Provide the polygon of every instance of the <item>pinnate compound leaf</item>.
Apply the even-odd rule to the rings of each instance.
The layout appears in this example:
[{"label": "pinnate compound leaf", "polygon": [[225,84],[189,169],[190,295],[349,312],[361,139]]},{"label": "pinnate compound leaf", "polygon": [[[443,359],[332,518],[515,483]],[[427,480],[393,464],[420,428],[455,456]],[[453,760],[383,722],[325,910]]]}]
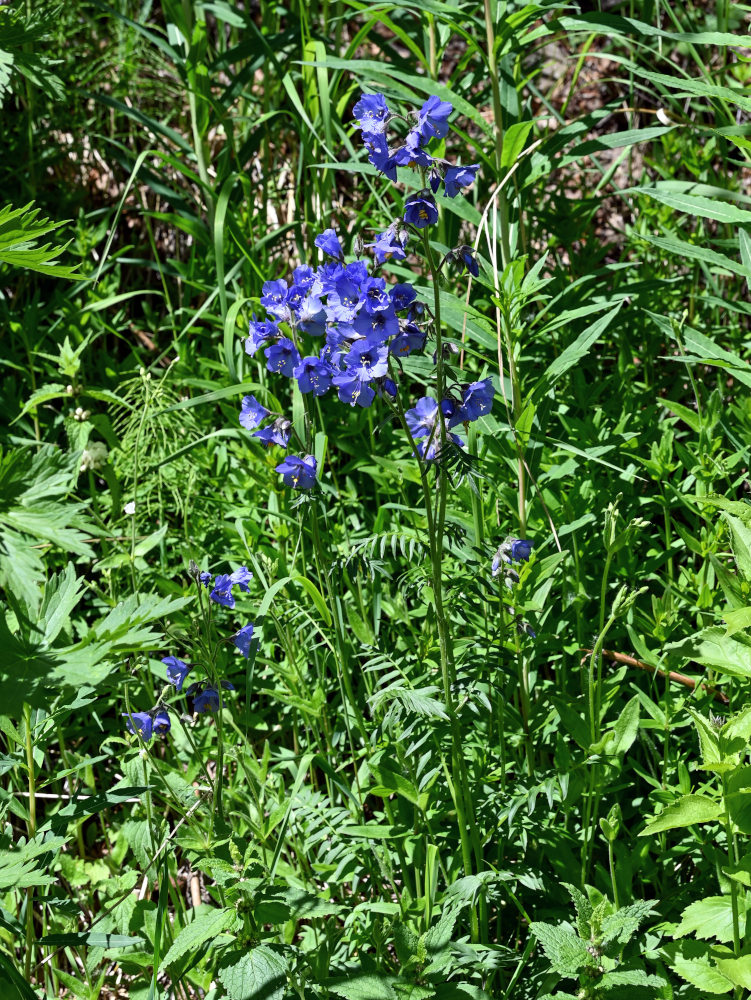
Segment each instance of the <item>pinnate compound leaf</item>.
[{"label": "pinnate compound leaf", "polygon": [[161,971],[179,961],[186,953],[193,952],[206,942],[214,939],[219,935],[234,928],[237,922],[237,916],[233,910],[201,906],[196,912],[194,919],[181,929],[164,958],[161,965]]},{"label": "pinnate compound leaf", "polygon": [[230,1000],[283,1000],[287,982],[287,968],[284,959],[268,945],[261,944],[248,951],[233,950],[223,957],[219,977],[226,990]]},{"label": "pinnate compound leaf", "polygon": [[577,976],[578,970],[588,963],[590,958],[586,944],[573,930],[562,925],[553,925],[541,922],[531,922],[530,928],[540,943],[546,956],[554,968],[560,975],[573,978]]},{"label": "pinnate compound leaf", "polygon": [[649,823],[639,835],[646,836],[672,829],[690,826],[695,824],[717,820],[722,814],[721,804],[710,798],[699,794],[689,794],[682,797],[677,801],[669,806]]}]

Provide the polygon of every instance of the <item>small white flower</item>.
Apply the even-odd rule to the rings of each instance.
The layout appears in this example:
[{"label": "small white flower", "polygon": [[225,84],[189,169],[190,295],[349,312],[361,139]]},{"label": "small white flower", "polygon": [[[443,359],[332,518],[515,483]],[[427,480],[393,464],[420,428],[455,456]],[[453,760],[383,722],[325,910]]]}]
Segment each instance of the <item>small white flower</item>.
[{"label": "small white flower", "polygon": [[125,514],[132,515],[135,513],[136,506],[135,501],[130,501],[124,505],[123,509]]},{"label": "small white flower", "polygon": [[106,446],[103,442],[95,441],[90,444],[89,447],[83,450],[80,471],[85,471],[89,469],[95,469],[99,468],[106,463],[108,456],[108,451]]}]

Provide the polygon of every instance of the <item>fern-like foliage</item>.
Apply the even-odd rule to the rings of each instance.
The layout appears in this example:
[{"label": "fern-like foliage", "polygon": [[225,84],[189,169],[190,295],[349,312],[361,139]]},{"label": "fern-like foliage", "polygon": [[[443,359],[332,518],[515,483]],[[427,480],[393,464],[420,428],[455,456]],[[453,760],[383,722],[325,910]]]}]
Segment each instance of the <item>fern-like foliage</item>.
[{"label": "fern-like foliage", "polygon": [[6,98],[7,94],[25,80],[59,101],[65,98],[64,83],[52,68],[62,61],[44,55],[40,45],[49,34],[60,8],[48,3],[34,4],[28,12],[26,5],[0,6],[0,103]]},{"label": "fern-like foliage", "polygon": [[[41,239],[59,228],[64,223],[56,223],[39,215],[39,210],[30,203],[23,207],[14,209],[10,206],[0,207],[0,263],[12,268],[29,269],[49,276],[68,278],[82,278],[75,267],[70,267],[59,263],[58,259],[68,246],[70,241],[62,245],[47,243],[39,245]],[[3,68],[0,61],[0,73]]]},{"label": "fern-like foliage", "polygon": [[37,583],[46,576],[43,557],[47,546],[57,547],[65,552],[93,558],[94,554],[88,537],[98,533],[86,517],[84,505],[65,500],[74,485],[77,465],[75,457],[66,456],[48,445],[33,453],[22,449],[9,451],[0,457],[0,585],[28,600],[35,600]]}]

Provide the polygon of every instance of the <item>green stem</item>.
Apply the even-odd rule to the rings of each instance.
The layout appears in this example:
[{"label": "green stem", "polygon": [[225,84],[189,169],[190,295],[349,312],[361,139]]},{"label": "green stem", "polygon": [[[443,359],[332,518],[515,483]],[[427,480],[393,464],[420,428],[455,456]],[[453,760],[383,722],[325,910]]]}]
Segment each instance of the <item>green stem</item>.
[{"label": "green stem", "polygon": [[[496,170],[498,182],[502,180],[501,175],[504,138],[502,106],[500,94],[499,76],[495,52],[495,33],[490,0],[484,0],[484,16],[486,33],[488,72],[491,84],[495,133],[495,150]],[[504,189],[498,192],[497,201],[500,228],[502,269],[505,269],[511,258],[509,232],[508,204]]]},{"label": "green stem", "polygon": [[[25,703],[23,708],[25,728],[25,745],[28,776],[29,808],[29,818],[27,826],[29,841],[35,837],[37,824],[36,819],[36,781],[32,734],[31,707]],[[30,886],[26,891],[26,950],[24,966],[25,976],[27,983],[31,981],[32,960],[34,949],[33,907],[34,887]]]}]

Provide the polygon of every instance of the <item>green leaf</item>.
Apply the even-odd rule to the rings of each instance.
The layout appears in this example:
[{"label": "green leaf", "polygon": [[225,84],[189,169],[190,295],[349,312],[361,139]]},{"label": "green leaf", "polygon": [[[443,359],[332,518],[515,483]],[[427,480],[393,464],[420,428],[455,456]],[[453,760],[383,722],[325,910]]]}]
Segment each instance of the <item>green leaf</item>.
[{"label": "green leaf", "polygon": [[219,973],[219,978],[226,990],[230,1000],[283,1000],[287,982],[287,968],[285,960],[268,945],[261,944],[248,951],[234,950],[223,956]]},{"label": "green leaf", "polygon": [[751,606],[730,610],[723,611],[722,615],[726,624],[726,635],[731,636],[739,632],[751,627]]},{"label": "green leaf", "polygon": [[532,922],[529,927],[540,943],[547,957],[555,969],[560,975],[571,978],[577,977],[580,969],[591,961],[586,942],[581,939],[573,930],[562,925],[556,925],[540,922]]},{"label": "green leaf", "polygon": [[751,223],[751,211],[740,208],[731,203],[722,201],[718,199],[678,192],[673,192],[657,188],[633,188],[621,193],[626,194],[643,194],[681,212],[733,225]]},{"label": "green leaf", "polygon": [[734,985],[742,987],[746,989],[751,989],[751,955],[745,955],[738,958],[716,958],[716,965],[720,973],[727,977]]},{"label": "green leaf", "polygon": [[557,380],[584,357],[595,343],[604,333],[621,308],[619,304],[584,331],[551,363],[543,374],[534,388],[530,398],[537,401],[550,390]]},{"label": "green leaf", "polygon": [[674,254],[680,258],[698,260],[713,268],[729,271],[742,277],[747,277],[746,267],[732,259],[702,246],[698,246],[676,238],[658,237],[641,232],[638,237],[668,253]]},{"label": "green leaf", "polygon": [[397,1000],[397,994],[393,987],[394,978],[367,973],[359,973],[355,972],[342,979],[330,979],[325,982],[325,986],[333,993],[347,1000]]},{"label": "green leaf", "polygon": [[39,938],[40,943],[56,947],[66,947],[70,946],[77,947],[84,946],[93,948],[114,949],[125,948],[143,944],[145,939],[136,935],[131,936],[113,933],[82,931],[83,932],[52,934]]},{"label": "green leaf", "polygon": [[234,930],[239,921],[233,909],[221,909],[202,905],[194,911],[195,915],[193,919],[181,929],[162,961],[160,969],[164,970],[182,959],[186,953],[195,951],[207,941],[213,940],[226,931]]},{"label": "green leaf", "polygon": [[667,945],[663,950],[669,967],[685,980],[699,989],[714,995],[729,993],[733,988],[732,982],[716,968],[711,952],[711,946],[705,942],[693,941],[676,941]]},{"label": "green leaf", "polygon": [[722,816],[722,804],[708,797],[698,794],[690,794],[681,797],[678,801],[667,807],[640,832],[639,836],[646,836],[669,830],[717,820]]},{"label": "green leaf", "polygon": [[[683,911],[680,922],[672,935],[678,939],[694,933],[697,938],[709,941],[733,942],[733,920],[731,895],[725,896],[710,896],[692,903]],[[740,935],[744,935],[746,918],[743,894],[739,894]]]},{"label": "green leaf", "polygon": [[704,667],[708,667],[729,675],[739,677],[751,677],[751,645],[735,635],[728,636],[722,626],[711,626],[694,635],[674,643],[669,643],[663,648],[666,652],[694,661]]},{"label": "green leaf", "polygon": [[58,245],[46,244],[38,246],[39,239],[53,232],[64,223],[54,223],[43,217],[39,217],[39,209],[32,207],[32,202],[21,208],[13,209],[10,205],[0,209],[0,262],[15,268],[31,270],[54,277],[83,280],[84,276],[77,273],[76,268],[62,265],[56,260],[70,244]]},{"label": "green leaf", "polygon": [[738,570],[744,580],[751,582],[751,527],[725,510],[721,515],[731,529],[733,543],[732,547]]},{"label": "green leaf", "polygon": [[614,752],[618,754],[625,753],[632,745],[638,733],[640,714],[640,702],[638,697],[634,696],[626,705],[620,714],[613,728],[615,741]]}]

